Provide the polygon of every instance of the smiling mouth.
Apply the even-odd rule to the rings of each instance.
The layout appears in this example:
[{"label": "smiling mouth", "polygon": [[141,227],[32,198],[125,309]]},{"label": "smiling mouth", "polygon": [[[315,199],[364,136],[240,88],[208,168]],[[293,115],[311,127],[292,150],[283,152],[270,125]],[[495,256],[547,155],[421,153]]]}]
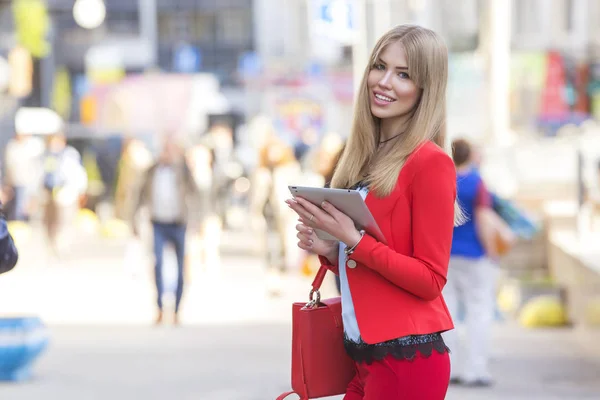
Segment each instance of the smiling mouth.
[{"label": "smiling mouth", "polygon": [[378,93],[375,93],[374,96],[379,100],[388,102],[392,103],[391,102],[395,101],[395,99],[382,95]]}]

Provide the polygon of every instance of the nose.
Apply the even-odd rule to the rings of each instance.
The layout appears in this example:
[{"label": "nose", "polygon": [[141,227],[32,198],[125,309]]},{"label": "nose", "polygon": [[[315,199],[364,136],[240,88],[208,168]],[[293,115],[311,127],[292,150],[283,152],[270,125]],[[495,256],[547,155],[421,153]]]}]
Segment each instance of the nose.
[{"label": "nose", "polygon": [[391,90],[391,85],[392,71],[386,71],[384,75],[383,75],[378,83],[380,87],[384,88],[385,89]]}]

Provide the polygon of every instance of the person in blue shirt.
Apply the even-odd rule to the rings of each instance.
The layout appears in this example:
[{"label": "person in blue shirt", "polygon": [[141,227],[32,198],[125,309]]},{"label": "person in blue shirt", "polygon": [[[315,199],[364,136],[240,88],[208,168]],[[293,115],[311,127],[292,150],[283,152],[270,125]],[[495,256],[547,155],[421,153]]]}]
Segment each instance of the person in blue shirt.
[{"label": "person in blue shirt", "polygon": [[482,225],[486,220],[486,213],[492,212],[492,199],[477,169],[477,154],[469,142],[463,139],[458,139],[452,142],[453,158],[457,172],[457,199],[467,218],[465,223],[454,228],[452,245],[447,282],[442,292],[455,323],[459,320],[460,308],[464,307],[465,322],[467,337],[465,343],[459,343],[457,329],[444,333],[444,339],[452,352],[451,383],[480,387],[490,386],[492,382],[488,367],[491,330],[494,314],[495,289],[498,270],[496,265],[497,253],[493,241],[482,235]]}]

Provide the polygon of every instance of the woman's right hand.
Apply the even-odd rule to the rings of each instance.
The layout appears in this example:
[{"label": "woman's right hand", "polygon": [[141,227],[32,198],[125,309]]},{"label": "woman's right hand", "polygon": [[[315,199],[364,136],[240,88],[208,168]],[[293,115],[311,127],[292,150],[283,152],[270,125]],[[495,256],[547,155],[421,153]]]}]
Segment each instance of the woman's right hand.
[{"label": "woman's right hand", "polygon": [[299,240],[298,245],[301,249],[326,257],[333,266],[337,263],[339,246],[339,242],[335,240],[324,240],[319,238],[316,234],[313,229],[301,223],[295,226],[298,232],[297,236]]}]

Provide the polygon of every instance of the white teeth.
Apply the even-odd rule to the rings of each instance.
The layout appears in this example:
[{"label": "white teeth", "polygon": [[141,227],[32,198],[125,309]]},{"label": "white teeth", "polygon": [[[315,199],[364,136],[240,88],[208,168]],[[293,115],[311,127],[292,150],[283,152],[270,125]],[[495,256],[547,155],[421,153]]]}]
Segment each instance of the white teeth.
[{"label": "white teeth", "polygon": [[394,99],[378,94],[375,94],[375,97],[381,100],[385,101],[390,102],[394,101]]}]

